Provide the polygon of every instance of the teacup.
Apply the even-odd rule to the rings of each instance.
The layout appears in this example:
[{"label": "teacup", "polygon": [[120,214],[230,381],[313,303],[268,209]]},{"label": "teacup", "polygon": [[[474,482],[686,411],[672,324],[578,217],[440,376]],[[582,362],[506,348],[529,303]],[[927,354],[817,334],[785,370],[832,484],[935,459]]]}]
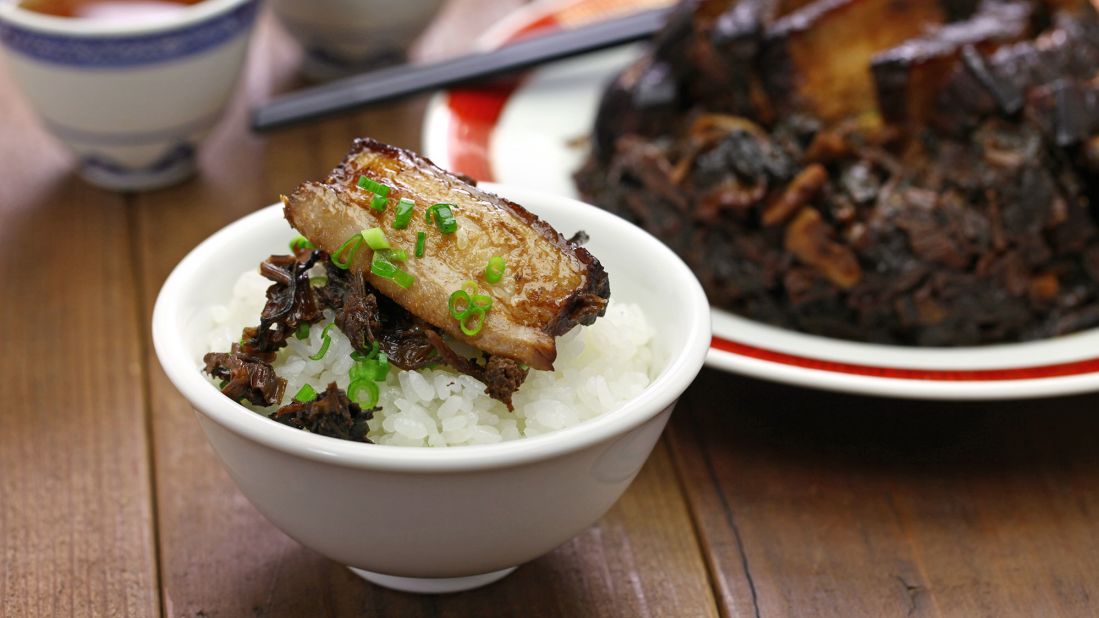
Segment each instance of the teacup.
[{"label": "teacup", "polygon": [[20,85],[46,127],[77,156],[80,175],[93,184],[115,190],[147,190],[176,183],[195,173],[197,146],[218,121],[240,75],[259,0],[208,0],[187,6],[170,15],[147,20],[121,22],[51,16],[28,10],[9,0],[0,0],[0,37],[12,79]]},{"label": "teacup", "polygon": [[443,0],[405,0],[401,2],[391,2],[387,0],[271,0],[272,9],[283,26],[304,48],[305,54],[302,70],[307,77],[317,80],[323,80],[346,76],[354,72],[403,60],[409,47],[415,39],[428,25]]}]

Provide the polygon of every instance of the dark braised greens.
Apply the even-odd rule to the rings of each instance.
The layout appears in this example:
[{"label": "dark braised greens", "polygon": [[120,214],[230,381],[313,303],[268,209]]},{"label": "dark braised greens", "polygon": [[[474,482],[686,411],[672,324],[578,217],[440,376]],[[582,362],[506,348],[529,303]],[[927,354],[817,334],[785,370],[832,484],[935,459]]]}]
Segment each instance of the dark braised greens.
[{"label": "dark braised greens", "polygon": [[[267,301],[258,327],[245,327],[240,344],[234,344],[230,353],[209,353],[204,356],[204,371],[223,382],[221,392],[235,401],[267,406],[283,403],[286,381],[278,377],[270,363],[289,337],[322,320],[324,308],[336,313],[335,324],[349,339],[355,351],[367,358],[384,353],[386,362],[408,371],[445,363],[486,383],[486,393],[512,409],[511,397],[525,379],[529,370],[513,360],[487,354],[479,361],[457,354],[436,329],[377,291],[361,275],[335,265],[327,253],[297,243],[294,255],[271,256],[260,265],[260,273],[273,282],[267,291]],[[290,401],[271,416],[278,421],[324,435],[367,442],[365,424],[372,416],[372,408],[363,410],[333,383],[323,394],[306,401]],[[310,271],[319,263],[324,265],[326,276],[311,282]],[[318,354],[323,356],[325,345]]]}]

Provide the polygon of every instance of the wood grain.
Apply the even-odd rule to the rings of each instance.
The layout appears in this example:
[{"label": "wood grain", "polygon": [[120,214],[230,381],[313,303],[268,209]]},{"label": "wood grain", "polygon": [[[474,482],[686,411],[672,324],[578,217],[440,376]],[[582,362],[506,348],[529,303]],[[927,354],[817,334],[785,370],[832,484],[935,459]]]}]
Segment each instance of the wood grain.
[{"label": "wood grain", "polygon": [[[94,189],[71,176],[72,160],[40,128],[0,67],[0,350],[0,368],[8,378],[0,427],[0,616],[352,616],[1091,616],[1099,614],[1099,396],[1005,403],[921,403],[835,395],[771,384],[706,370],[684,396],[669,431],[627,494],[596,526],[490,588],[442,597],[417,597],[370,586],[342,567],[298,545],[266,522],[237,490],[208,447],[190,409],[165,378],[152,356],[147,333],[152,302],[165,276],[189,249],[222,225],[275,200],[303,178],[321,176],[343,155],[352,137],[367,134],[406,147],[419,147],[423,98],[258,137],[246,131],[248,108],[271,95],[297,86],[298,50],[264,17],[250,56],[247,77],[227,117],[201,152],[202,175],[184,185],[140,196],[121,196]],[[520,0],[452,0],[416,50],[424,58],[455,53]]]},{"label": "wood grain", "polygon": [[143,395],[143,369],[127,216],[122,197],[90,188],[68,172],[71,163],[62,148],[41,131],[4,71],[0,69],[0,260],[0,374],[5,375],[0,426],[0,616],[149,616],[158,608],[155,548]]},{"label": "wood grain", "polygon": [[[497,615],[552,616],[715,616],[717,612],[700,552],[666,447],[661,446],[624,499],[601,522],[550,555],[525,566],[491,589],[437,598],[400,594],[367,584],[342,567],[298,545],[265,521],[232,484],[206,443],[189,408],[158,369],[153,368],[150,384],[160,535],[164,612],[171,616],[280,616],[327,615],[474,616]],[[306,178],[323,176],[344,154],[354,136],[363,135],[417,149],[424,100],[383,107],[277,133],[261,140],[245,133],[247,109],[270,93],[293,85],[294,53],[281,33],[264,20],[257,35],[245,91],[202,156],[202,177],[179,187],[135,198],[141,287],[146,318],[161,282],[187,250],[225,223],[272,202]],[[419,48],[444,53],[456,51],[453,41],[469,41],[469,35],[454,36],[452,28],[467,32],[471,18],[492,19],[492,12],[474,12],[452,3],[441,18],[451,20],[434,28],[439,43],[424,41]]]},{"label": "wood grain", "polygon": [[[812,392],[706,371],[690,390],[673,424],[671,438],[722,602],[731,616],[980,616],[1096,616],[1099,593],[1099,485],[1098,417],[1095,396],[1024,402],[972,404],[896,401]],[[732,403],[722,398],[721,392],[738,394]]]}]

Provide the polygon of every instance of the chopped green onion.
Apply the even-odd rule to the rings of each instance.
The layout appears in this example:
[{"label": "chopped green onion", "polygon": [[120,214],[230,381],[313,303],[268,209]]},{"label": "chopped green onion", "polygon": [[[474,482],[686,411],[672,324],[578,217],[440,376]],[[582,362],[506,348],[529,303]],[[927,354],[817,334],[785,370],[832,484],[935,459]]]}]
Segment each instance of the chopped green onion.
[{"label": "chopped green onion", "polygon": [[457,231],[458,225],[454,216],[452,204],[439,203],[433,205],[429,211],[429,216],[433,216],[436,224],[440,231],[445,234],[449,234]]},{"label": "chopped green onion", "polygon": [[369,248],[376,251],[382,249],[389,249],[390,245],[381,229],[377,227],[362,230],[361,234]]},{"label": "chopped green onion", "polygon": [[355,362],[349,371],[349,377],[351,381],[363,379],[368,379],[374,381],[384,381],[388,375],[389,369],[389,363],[386,354],[376,354],[376,358],[372,356],[363,358]]},{"label": "chopped green onion", "polygon": [[[343,243],[330,258],[333,263],[339,268],[347,270],[351,264],[356,254],[363,242],[363,236],[360,234],[355,234]],[[346,259],[340,258],[347,249],[347,254]]]},{"label": "chopped green onion", "polygon": [[375,356],[379,353],[380,347],[377,341],[373,341],[370,352],[365,355],[357,351],[353,351],[350,355],[353,360],[358,361]]},{"label": "chopped green onion", "polygon": [[371,201],[371,208],[375,210],[380,212],[384,212],[386,208],[387,204],[387,200],[384,196],[375,194]]},{"label": "chopped green onion", "polygon": [[490,310],[494,301],[491,296],[478,294],[472,297],[472,303],[473,307],[486,311]]},{"label": "chopped green onion", "polygon": [[410,224],[413,214],[414,202],[407,198],[401,198],[396,205],[396,214],[393,225],[394,229],[404,229]]},{"label": "chopped green onion", "polygon": [[302,235],[298,235],[289,244],[291,251],[296,253],[301,250],[310,249],[316,249],[315,245]]},{"label": "chopped green onion", "polygon": [[309,402],[317,398],[317,394],[314,388],[310,384],[306,383],[301,388],[293,397],[293,400],[303,403]]},{"label": "chopped green onion", "polygon": [[478,293],[478,286],[476,281],[468,280],[463,283],[462,289],[453,292],[448,299],[448,309],[451,316],[457,320],[463,333],[468,336],[473,336],[479,333],[483,326],[486,314],[492,307],[493,301],[491,296]]},{"label": "chopped green onion", "polygon": [[393,263],[388,260],[383,251],[375,251],[371,265],[371,273],[384,278],[392,279],[398,269]]},{"label": "chopped green onion", "polygon": [[310,284],[313,286],[325,286],[328,281],[328,277],[319,276],[310,278]]},{"label": "chopped green onion", "polygon": [[417,233],[417,239],[415,249],[415,256],[418,258],[423,257],[425,251],[426,237],[426,233],[422,231]]},{"label": "chopped green onion", "polygon": [[302,340],[308,338],[310,331],[310,324],[306,322],[302,322],[298,327],[296,331],[295,335],[297,339]]},{"label": "chopped green onion", "polygon": [[408,289],[412,285],[416,278],[408,272],[398,269],[393,277],[393,281],[399,286],[404,289]]},{"label": "chopped green onion", "polygon": [[371,273],[380,277],[387,279],[393,279],[393,278],[399,270],[395,265],[387,261],[379,260],[372,262]]},{"label": "chopped green onion", "polygon": [[349,370],[349,377],[351,381],[368,377],[369,373],[368,367],[371,363],[358,361],[353,364]]},{"label": "chopped green onion", "polygon": [[460,320],[466,317],[472,309],[472,302],[468,293],[463,290],[457,290],[451,294],[448,300],[448,308],[451,316],[456,319]]},{"label": "chopped green onion", "polygon": [[[475,306],[470,311],[465,317],[460,320],[460,327],[463,333],[468,336],[476,336],[481,330],[485,320],[486,314],[485,310]],[[467,321],[472,318],[475,321],[471,325],[467,325]]]},{"label": "chopped green onion", "polygon": [[334,325],[334,323],[330,323],[322,330],[322,343],[320,348],[317,353],[309,356],[310,359],[315,360],[321,360],[326,354],[331,343],[331,339],[329,335],[329,332]]},{"label": "chopped green onion", "polygon": [[370,192],[383,197],[387,197],[391,187],[373,180],[365,176],[360,176],[357,183],[359,187]]},{"label": "chopped green onion", "polygon": [[391,249],[386,252],[386,258],[392,262],[402,262],[407,260],[408,256],[407,252],[402,249]]},{"label": "chopped green onion", "polygon": [[494,284],[500,281],[504,273],[506,266],[505,260],[500,256],[491,256],[485,269],[485,278],[488,283]]},{"label": "chopped green onion", "polygon": [[[347,392],[349,398],[356,402],[361,408],[366,409],[373,408],[377,403],[380,395],[378,386],[374,381],[367,379],[360,379],[354,381],[349,384]],[[364,395],[360,395],[360,391],[366,391]]]}]

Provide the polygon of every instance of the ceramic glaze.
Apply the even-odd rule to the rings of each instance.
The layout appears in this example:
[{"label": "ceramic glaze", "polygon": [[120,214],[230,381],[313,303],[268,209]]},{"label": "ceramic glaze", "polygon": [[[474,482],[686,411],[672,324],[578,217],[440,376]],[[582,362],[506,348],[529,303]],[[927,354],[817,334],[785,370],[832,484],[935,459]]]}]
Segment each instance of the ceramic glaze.
[{"label": "ceramic glaze", "polygon": [[47,128],[76,155],[80,175],[94,184],[117,190],[143,190],[161,187],[185,179],[195,172],[195,156],[198,146],[220,118],[238,80],[258,6],[257,0],[208,0],[182,9],[163,19],[124,23],[55,17],[0,3],[0,36],[9,70]]}]

